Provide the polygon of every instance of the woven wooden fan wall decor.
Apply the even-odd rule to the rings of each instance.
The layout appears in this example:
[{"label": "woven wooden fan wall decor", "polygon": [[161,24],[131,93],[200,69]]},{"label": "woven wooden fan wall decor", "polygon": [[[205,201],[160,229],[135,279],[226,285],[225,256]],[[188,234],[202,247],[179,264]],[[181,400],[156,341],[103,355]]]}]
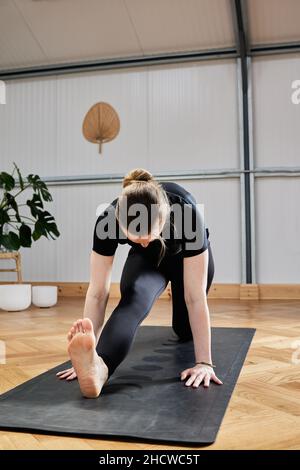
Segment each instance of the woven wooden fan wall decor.
[{"label": "woven wooden fan wall decor", "polygon": [[98,143],[99,147],[99,152],[101,155],[102,149],[102,144],[108,142],[112,140],[118,135],[120,128],[120,122],[119,117],[117,113],[112,106],[104,102],[100,102],[93,105],[89,110],[85,116],[83,122],[82,131],[85,138],[89,141],[93,143]]}]

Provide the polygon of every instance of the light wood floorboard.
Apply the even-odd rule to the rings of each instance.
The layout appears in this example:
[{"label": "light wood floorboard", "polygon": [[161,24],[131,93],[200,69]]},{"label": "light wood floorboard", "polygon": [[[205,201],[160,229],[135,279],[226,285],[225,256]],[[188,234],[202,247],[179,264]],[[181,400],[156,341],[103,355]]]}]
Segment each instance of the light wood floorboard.
[{"label": "light wood floorboard", "polygon": [[[209,303],[212,326],[247,327],[255,327],[257,331],[223,421],[216,442],[206,449],[300,449],[300,300],[278,300],[250,301],[210,299]],[[66,334],[72,322],[81,317],[85,298],[75,297],[59,298],[57,306],[47,309],[40,309],[33,306],[28,310],[20,312],[10,312],[0,311],[0,339],[6,343],[7,355],[6,364],[0,365],[0,394],[68,359],[66,352]],[[127,442],[115,440],[89,439],[0,431],[0,449],[101,449],[105,450],[118,449],[190,449],[186,446],[161,445],[144,442]],[[171,302],[166,299],[158,299],[143,324],[147,325],[171,325]],[[118,300],[110,299],[107,309],[108,317]],[[298,341],[298,355],[295,347],[295,341]]]}]

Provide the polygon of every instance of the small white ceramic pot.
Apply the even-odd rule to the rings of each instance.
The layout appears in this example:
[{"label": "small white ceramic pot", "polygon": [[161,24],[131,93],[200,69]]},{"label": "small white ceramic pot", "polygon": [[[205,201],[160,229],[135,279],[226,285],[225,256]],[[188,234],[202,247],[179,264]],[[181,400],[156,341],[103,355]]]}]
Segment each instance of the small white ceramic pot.
[{"label": "small white ceramic pot", "polygon": [[7,311],[19,311],[27,309],[31,303],[31,284],[5,284],[0,286],[0,308]]},{"label": "small white ceramic pot", "polygon": [[35,306],[40,307],[50,307],[56,304],[57,302],[57,290],[58,292],[57,286],[32,286],[32,301]]}]

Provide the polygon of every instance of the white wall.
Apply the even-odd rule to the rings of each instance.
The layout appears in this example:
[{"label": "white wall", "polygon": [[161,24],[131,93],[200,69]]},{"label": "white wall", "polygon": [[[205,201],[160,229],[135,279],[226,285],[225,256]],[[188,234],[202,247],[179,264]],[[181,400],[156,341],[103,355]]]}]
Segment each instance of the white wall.
[{"label": "white wall", "polygon": [[[173,170],[181,171],[205,169],[232,168],[239,166],[239,149],[237,113],[236,66],[235,61],[225,60],[178,65],[111,71],[12,81],[7,83],[7,104],[0,107],[0,147],[1,169],[10,171],[12,160],[16,161],[23,173],[36,173],[42,176],[65,175],[86,175],[112,173],[124,173],[136,166],[142,166],[154,172]],[[55,202],[47,205],[48,210],[55,216],[61,235],[56,241],[43,239],[33,244],[32,249],[21,248],[25,280],[72,281],[89,281],[89,261],[96,208],[99,203],[109,202],[121,192],[121,184],[99,184],[49,186]],[[215,282],[241,282],[240,200],[238,179],[216,180],[178,181],[193,192],[198,202],[205,204],[205,216],[215,257]],[[105,145],[103,155],[99,156],[97,146],[84,141],[81,132],[82,120],[89,107],[97,101],[106,101],[112,104],[120,115],[121,131],[117,139]],[[118,281],[128,248],[119,246],[113,273],[113,281]],[[2,274],[1,279],[13,279],[13,275]]]},{"label": "white wall", "polygon": [[257,255],[256,260],[258,276],[257,282],[262,283],[300,283],[300,212],[299,208],[300,196],[300,187],[299,178],[290,178],[259,179],[256,184],[257,216]]},{"label": "white wall", "polygon": [[[254,125],[254,152],[255,166],[260,167],[272,166],[279,167],[300,166],[300,105],[292,104],[291,97],[293,91],[291,87],[293,81],[300,78],[300,58],[296,54],[283,56],[258,58],[254,59],[252,68]],[[257,283],[300,283],[300,275],[300,179],[295,177],[277,178],[270,178],[256,179],[256,189],[255,193],[256,207],[256,247]]]},{"label": "white wall", "polygon": [[269,166],[300,166],[300,133],[299,129],[300,123],[300,105],[293,104],[291,98],[293,90],[292,83],[296,79],[300,80],[300,57],[295,55],[283,55],[274,57],[254,58],[252,67],[254,126],[254,152],[256,165],[260,167]]}]

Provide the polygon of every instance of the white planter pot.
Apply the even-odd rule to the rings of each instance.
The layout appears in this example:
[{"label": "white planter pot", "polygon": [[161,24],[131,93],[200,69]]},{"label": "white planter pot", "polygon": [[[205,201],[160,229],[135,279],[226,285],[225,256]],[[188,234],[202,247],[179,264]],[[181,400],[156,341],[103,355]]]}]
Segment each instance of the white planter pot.
[{"label": "white planter pot", "polygon": [[19,311],[27,309],[31,303],[31,284],[10,284],[6,285],[0,285],[0,308],[7,311]]},{"label": "white planter pot", "polygon": [[57,302],[57,290],[58,292],[57,286],[32,286],[32,301],[35,306],[40,307],[50,307],[56,304]]}]

